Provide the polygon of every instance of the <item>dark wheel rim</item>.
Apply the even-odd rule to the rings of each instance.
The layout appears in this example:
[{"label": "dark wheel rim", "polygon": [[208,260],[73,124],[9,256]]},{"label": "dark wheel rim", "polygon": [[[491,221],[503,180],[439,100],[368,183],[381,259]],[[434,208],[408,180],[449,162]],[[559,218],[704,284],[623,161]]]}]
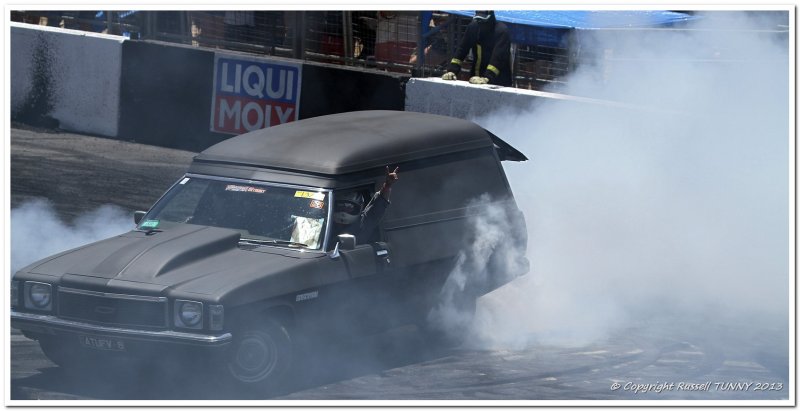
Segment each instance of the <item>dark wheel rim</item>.
[{"label": "dark wheel rim", "polygon": [[238,380],[249,383],[262,381],[268,377],[275,371],[278,361],[278,347],[274,340],[269,334],[262,332],[246,332],[236,346],[231,355],[228,366],[232,375]]}]

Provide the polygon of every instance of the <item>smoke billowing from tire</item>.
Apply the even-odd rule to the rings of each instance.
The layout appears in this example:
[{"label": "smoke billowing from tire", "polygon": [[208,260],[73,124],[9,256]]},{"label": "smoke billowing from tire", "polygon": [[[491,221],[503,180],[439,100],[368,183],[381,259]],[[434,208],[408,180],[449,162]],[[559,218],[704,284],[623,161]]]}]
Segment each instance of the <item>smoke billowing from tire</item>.
[{"label": "smoke billowing from tire", "polygon": [[787,34],[755,30],[778,26],[787,12],[759,13],[757,20],[743,13],[710,13],[686,31],[598,32],[581,40],[584,46],[598,50],[600,59],[581,67],[567,79],[564,94],[616,101],[639,109],[556,101],[540,102],[528,111],[499,112],[474,120],[521,150],[533,160],[505,165],[515,196],[528,221],[531,273],[481,299],[473,325],[471,344],[486,348],[519,348],[537,344],[587,344],[634,325],[665,318],[677,325],[684,319],[786,329],[789,309],[789,174],[789,52]]},{"label": "smoke billowing from tire", "polygon": [[12,273],[35,261],[57,253],[126,232],[134,228],[133,219],[130,213],[117,206],[105,205],[79,216],[69,224],[61,220],[50,202],[44,199],[36,199],[22,204],[11,211],[11,237],[10,248]]}]

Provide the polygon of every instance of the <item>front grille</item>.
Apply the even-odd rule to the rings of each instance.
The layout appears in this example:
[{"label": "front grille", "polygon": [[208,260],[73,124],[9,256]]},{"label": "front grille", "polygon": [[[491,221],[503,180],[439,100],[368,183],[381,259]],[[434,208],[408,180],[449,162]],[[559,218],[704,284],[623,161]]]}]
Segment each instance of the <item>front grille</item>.
[{"label": "front grille", "polygon": [[65,288],[58,288],[58,317],[83,321],[99,324],[118,326],[128,326],[152,328],[166,328],[168,324],[168,306],[166,297],[137,296],[133,295],[115,294]]}]

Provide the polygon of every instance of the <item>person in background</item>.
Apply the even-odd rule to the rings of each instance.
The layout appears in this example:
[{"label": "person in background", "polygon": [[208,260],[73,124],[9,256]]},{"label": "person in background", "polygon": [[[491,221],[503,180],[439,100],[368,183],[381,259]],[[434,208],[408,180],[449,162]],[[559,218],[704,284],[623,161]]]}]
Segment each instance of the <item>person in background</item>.
[{"label": "person in background", "polygon": [[[444,69],[447,65],[448,52],[446,37],[446,28],[449,24],[449,21],[437,22],[435,17],[432,12],[422,12],[423,24],[426,28],[423,35],[423,41],[426,46],[424,50],[424,65]],[[417,51],[415,48],[409,60],[409,64],[416,65],[418,60]]]},{"label": "person in background", "polygon": [[441,78],[445,80],[455,80],[461,68],[461,64],[471,49],[473,61],[469,82],[473,84],[492,84],[504,86],[511,86],[510,38],[508,27],[503,23],[496,20],[494,11],[476,11],[472,21],[468,25],[464,35],[449,65],[446,73]]},{"label": "person in background", "polygon": [[354,11],[352,17],[354,24],[353,36],[358,40],[361,48],[355,48],[358,52],[355,58],[364,60],[371,59],[374,63],[375,55],[375,47],[377,23],[377,12],[373,11]]}]

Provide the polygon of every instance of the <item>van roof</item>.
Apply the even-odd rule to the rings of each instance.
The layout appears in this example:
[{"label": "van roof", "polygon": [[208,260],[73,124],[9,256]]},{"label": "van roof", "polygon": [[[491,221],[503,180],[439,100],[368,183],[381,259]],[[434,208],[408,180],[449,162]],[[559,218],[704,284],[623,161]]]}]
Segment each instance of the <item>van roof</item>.
[{"label": "van roof", "polygon": [[492,146],[494,136],[479,126],[469,121],[437,115],[399,111],[357,111],[311,118],[254,131],[228,139],[205,150],[195,157],[195,163],[222,163],[307,172],[328,175],[344,174],[444,154]]}]

